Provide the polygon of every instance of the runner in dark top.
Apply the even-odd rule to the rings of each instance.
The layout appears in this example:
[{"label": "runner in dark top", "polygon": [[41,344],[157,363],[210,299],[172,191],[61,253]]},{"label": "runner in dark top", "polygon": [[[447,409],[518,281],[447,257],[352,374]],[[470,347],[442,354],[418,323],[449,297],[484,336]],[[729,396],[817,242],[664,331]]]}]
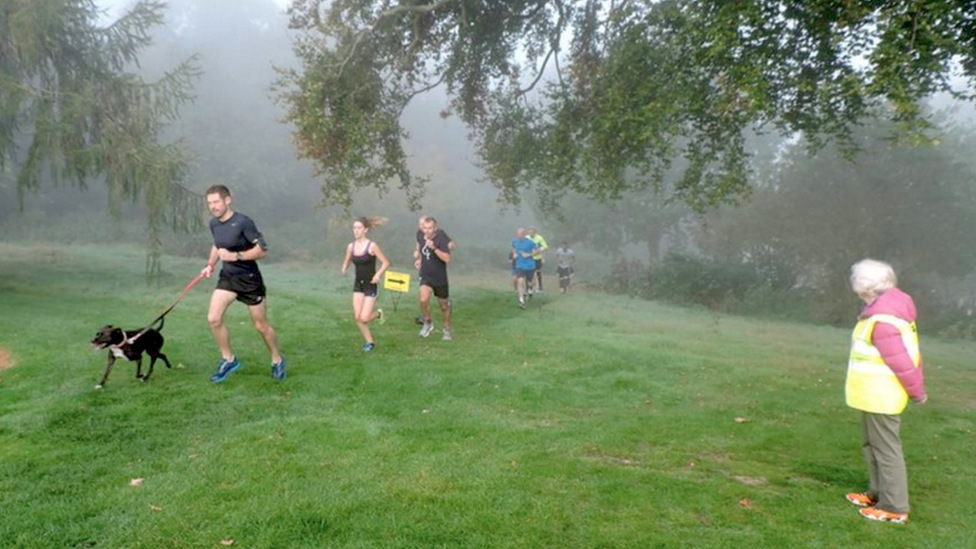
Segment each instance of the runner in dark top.
[{"label": "runner in dark top", "polygon": [[[341,273],[345,274],[351,262],[355,270],[355,277],[352,302],[355,321],[364,338],[363,352],[373,351],[375,343],[368,324],[378,318],[382,324],[383,313],[381,309],[374,309],[378,294],[379,282],[389,266],[389,262],[378,245],[367,238],[369,230],[385,223],[385,218],[369,218],[361,217],[353,222],[354,241],[347,246]],[[376,268],[377,258],[381,264],[379,269]]]},{"label": "runner in dark top", "polygon": [[439,230],[436,219],[428,217],[421,222],[423,237],[422,242],[418,240],[417,249],[419,256],[417,266],[420,273],[420,304],[423,320],[423,324],[420,331],[420,336],[426,338],[433,330],[430,302],[431,293],[437,297],[442,314],[443,326],[442,340],[451,341],[450,322],[451,308],[449,304],[449,288],[447,272],[447,264],[451,261],[450,242],[445,232]]},{"label": "runner in dark top", "polygon": [[[418,223],[418,229],[416,233],[416,239],[417,243],[413,255],[415,262],[415,267],[418,271],[418,279],[420,274],[421,256],[420,251],[424,245],[425,238],[423,230],[423,224],[428,216],[420,216]],[[447,240],[449,252],[453,253],[456,247],[456,242],[447,235],[448,234],[438,227],[437,233]],[[424,317],[422,313],[416,317],[416,322],[419,326],[424,324]],[[447,304],[448,308],[453,312],[453,299],[448,297]]]},{"label": "runner in dark top", "polygon": [[201,271],[201,275],[210,278],[218,259],[222,262],[218,284],[211,297],[208,314],[209,325],[222,354],[218,367],[210,379],[215,383],[223,382],[229,375],[241,367],[241,362],[232,352],[229,332],[223,320],[228,307],[236,300],[248,305],[248,310],[255,327],[262,336],[271,354],[271,369],[273,377],[280,380],[285,379],[285,361],[279,350],[276,334],[272,326],[268,323],[265,286],[256,261],[267,257],[267,246],[261,234],[248,216],[230,210],[232,199],[227,186],[215,185],[206,190],[207,205],[213,216],[210,226],[214,241],[210,252],[207,266]]}]

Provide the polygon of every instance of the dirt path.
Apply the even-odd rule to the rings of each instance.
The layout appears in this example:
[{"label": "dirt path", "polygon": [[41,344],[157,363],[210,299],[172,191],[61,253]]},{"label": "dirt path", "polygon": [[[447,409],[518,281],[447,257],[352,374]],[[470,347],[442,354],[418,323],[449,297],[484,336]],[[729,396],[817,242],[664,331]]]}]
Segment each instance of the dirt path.
[{"label": "dirt path", "polygon": [[4,348],[0,345],[0,372],[8,368],[13,366],[15,363],[11,354]]}]

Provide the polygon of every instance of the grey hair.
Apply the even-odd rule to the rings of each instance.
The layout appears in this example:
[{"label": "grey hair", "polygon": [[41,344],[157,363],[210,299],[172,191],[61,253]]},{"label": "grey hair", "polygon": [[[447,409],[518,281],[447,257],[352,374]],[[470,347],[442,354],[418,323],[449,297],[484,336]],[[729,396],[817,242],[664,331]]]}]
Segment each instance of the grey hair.
[{"label": "grey hair", "polygon": [[870,259],[863,259],[852,266],[850,279],[852,289],[859,297],[872,299],[876,298],[889,289],[897,285],[897,278],[891,265],[881,261]]}]

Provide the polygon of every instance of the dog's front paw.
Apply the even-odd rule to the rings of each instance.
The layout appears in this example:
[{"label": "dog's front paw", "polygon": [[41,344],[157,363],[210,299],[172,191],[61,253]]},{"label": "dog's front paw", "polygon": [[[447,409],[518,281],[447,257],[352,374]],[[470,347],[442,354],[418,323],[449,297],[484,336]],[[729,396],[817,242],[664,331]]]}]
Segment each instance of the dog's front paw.
[{"label": "dog's front paw", "polygon": [[103,388],[103,385],[99,384],[96,384],[94,387],[95,390],[99,390]]}]

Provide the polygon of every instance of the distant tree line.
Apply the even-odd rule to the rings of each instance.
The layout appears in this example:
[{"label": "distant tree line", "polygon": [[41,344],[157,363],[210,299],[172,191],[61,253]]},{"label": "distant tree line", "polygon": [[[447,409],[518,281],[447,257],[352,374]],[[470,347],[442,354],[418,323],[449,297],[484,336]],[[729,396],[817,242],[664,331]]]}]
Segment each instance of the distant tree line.
[{"label": "distant tree line", "polygon": [[[882,118],[869,122],[851,136],[864,151],[853,162],[832,146],[812,155],[803,143],[784,142],[776,155],[756,171],[766,174],[748,203],[699,215],[678,208],[661,215],[648,208],[646,215],[671,222],[663,229],[645,233],[659,249],[661,241],[671,244],[625,283],[631,293],[642,297],[703,305],[719,311],[779,316],[840,324],[847,324],[859,305],[848,288],[849,265],[866,256],[893,262],[904,285],[917,295],[924,327],[949,335],[976,337],[976,287],[973,274],[976,260],[972,239],[976,232],[976,171],[972,157],[976,136],[964,119],[955,125],[945,113],[937,118],[947,130],[934,142],[925,146],[910,146],[887,140],[891,123]],[[615,208],[601,213],[621,228],[640,223],[642,216],[627,213],[626,208]],[[642,236],[620,232],[615,236],[617,242],[636,241]],[[607,282],[610,289],[624,286],[613,273]],[[668,234],[684,236],[669,239]]]}]

